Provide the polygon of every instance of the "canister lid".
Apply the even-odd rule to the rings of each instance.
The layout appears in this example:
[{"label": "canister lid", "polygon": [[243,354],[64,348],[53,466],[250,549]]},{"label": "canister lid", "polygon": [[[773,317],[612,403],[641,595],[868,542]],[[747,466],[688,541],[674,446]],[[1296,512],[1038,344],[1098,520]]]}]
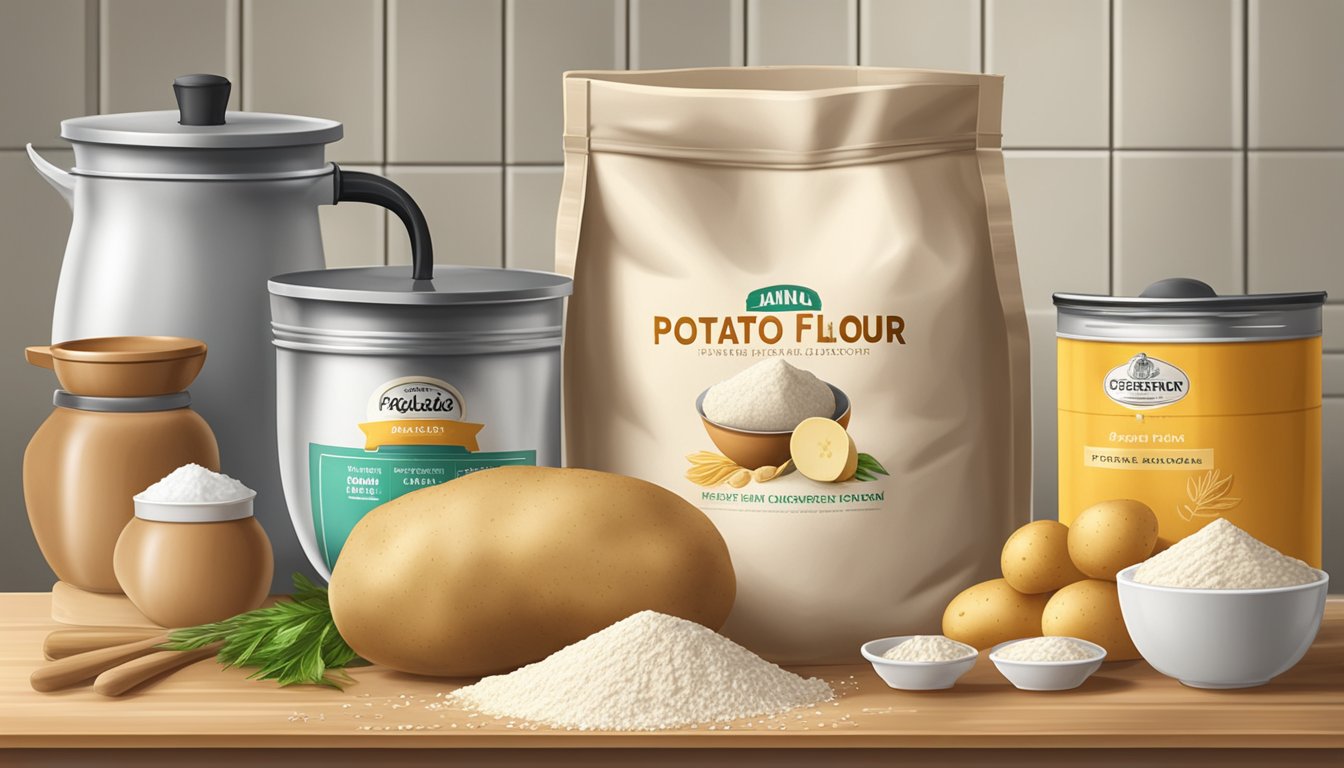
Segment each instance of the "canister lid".
[{"label": "canister lid", "polygon": [[404,266],[384,266],[332,269],[298,272],[275,276],[267,284],[272,295],[313,300],[372,304],[441,306],[533,301],[560,298],[572,294],[572,280],[562,275],[539,271],[477,267],[435,266],[432,280],[415,281],[409,278],[409,268]]},{"label": "canister lid", "polygon": [[281,114],[230,111],[225,114],[225,122],[220,125],[183,125],[179,123],[179,112],[174,110],[84,116],[62,120],[60,137],[69,141],[149,147],[210,149],[286,147],[330,143],[342,138],[342,123],[325,119]]},{"label": "canister lid", "polygon": [[171,110],[97,115],[67,119],[61,122],[61,137],[70,141],[148,147],[195,148],[255,148],[290,147],[334,142],[342,137],[342,124],[331,120],[291,115],[251,112],[227,112],[226,108],[232,88],[228,78],[210,74],[192,74],[176,78],[172,86],[179,109]]},{"label": "canister lid", "polygon": [[1321,335],[1321,309],[1327,295],[1324,291],[1238,295],[1218,295],[1210,285],[1190,278],[1169,278],[1152,284],[1136,297],[1056,293],[1052,297],[1058,310],[1057,335],[1068,338],[1117,341],[1220,342],[1281,340],[1313,337]]},{"label": "canister lid", "polygon": [[[172,85],[179,109],[84,116],[62,120],[60,136],[74,144],[76,164],[71,172],[80,176],[157,180],[225,181],[282,179],[323,176],[333,172],[324,157],[324,145],[341,139],[344,130],[339,122],[319,118],[280,114],[226,111],[231,85],[226,78],[216,75],[188,75],[177,78]],[[165,106],[170,105],[168,88],[164,88]]]}]

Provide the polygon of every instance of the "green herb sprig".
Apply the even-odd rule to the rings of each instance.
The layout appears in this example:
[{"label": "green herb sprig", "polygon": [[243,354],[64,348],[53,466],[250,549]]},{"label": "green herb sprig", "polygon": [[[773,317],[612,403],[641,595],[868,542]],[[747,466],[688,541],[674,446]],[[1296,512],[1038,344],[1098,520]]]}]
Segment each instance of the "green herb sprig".
[{"label": "green herb sprig", "polygon": [[258,668],[249,679],[274,680],[280,685],[311,684],[339,689],[352,680],[341,668],[366,664],[342,639],[332,619],[326,588],[315,585],[303,575],[296,573],[292,578],[295,591],[290,599],[218,622],[173,631],[162,648],[181,651],[198,649],[217,642],[224,643],[216,657],[224,666]]},{"label": "green herb sprig", "polygon": [[866,482],[876,480],[878,475],[889,475],[889,472],[872,455],[865,453],[858,453],[858,467],[854,475],[854,479],[862,482]]}]

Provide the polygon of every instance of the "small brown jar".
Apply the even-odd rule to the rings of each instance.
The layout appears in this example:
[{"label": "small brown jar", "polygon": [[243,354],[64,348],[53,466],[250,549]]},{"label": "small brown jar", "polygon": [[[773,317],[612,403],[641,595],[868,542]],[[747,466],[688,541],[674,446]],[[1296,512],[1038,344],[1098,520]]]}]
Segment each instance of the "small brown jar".
[{"label": "small brown jar", "polygon": [[218,621],[258,608],[267,596],[274,568],[271,544],[253,515],[252,496],[241,500],[225,502],[153,502],[135,499],[135,516],[118,538],[114,555],[114,567],[119,584],[131,601],[147,618],[165,627],[179,628]]}]

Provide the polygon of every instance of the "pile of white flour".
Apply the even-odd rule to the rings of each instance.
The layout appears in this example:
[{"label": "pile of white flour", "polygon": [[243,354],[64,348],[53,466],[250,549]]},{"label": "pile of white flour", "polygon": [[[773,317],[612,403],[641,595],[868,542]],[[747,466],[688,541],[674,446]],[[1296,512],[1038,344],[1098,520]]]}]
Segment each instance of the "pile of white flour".
[{"label": "pile of white flour", "polygon": [[702,404],[704,415],[713,423],[732,428],[755,431],[790,431],[807,418],[816,417],[832,418],[836,407],[835,396],[829,386],[810,372],[793,366],[780,358],[771,358],[758,363],[715,385],[707,391]]},{"label": "pile of white flour", "polygon": [[817,678],[804,679],[766,661],[728,639],[696,623],[651,611],[642,611],[532,664],[505,675],[492,676],[450,694],[450,702],[481,712],[579,730],[648,731],[772,714],[834,698],[829,684]]},{"label": "pile of white flour", "polygon": [[1096,658],[1098,652],[1070,638],[1055,636],[1049,636],[1029,639],[1014,643],[1002,649],[995,654],[1000,659],[1011,661],[1043,662],[1076,661]]},{"label": "pile of white flour", "polygon": [[143,491],[139,496],[143,500],[153,502],[223,502],[242,500],[254,492],[239,481],[227,475],[214,472],[193,462],[180,467]]},{"label": "pile of white flour", "polygon": [[1219,519],[1144,562],[1134,574],[1134,582],[1159,586],[1199,589],[1260,589],[1300,585],[1316,581],[1319,576],[1312,568],[1300,560],[1283,555],[1223,518]]},{"label": "pile of white flour", "polygon": [[969,646],[952,640],[944,636],[915,636],[889,649],[881,655],[884,659],[896,661],[933,662],[942,662],[958,660],[976,654],[976,650]]}]

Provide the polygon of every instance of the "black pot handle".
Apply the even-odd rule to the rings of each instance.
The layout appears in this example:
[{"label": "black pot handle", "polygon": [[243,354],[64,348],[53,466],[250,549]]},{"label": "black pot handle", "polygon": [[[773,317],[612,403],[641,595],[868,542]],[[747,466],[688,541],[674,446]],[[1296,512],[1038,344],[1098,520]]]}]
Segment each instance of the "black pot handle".
[{"label": "black pot handle", "polygon": [[342,170],[339,166],[333,164],[335,176],[335,203],[348,201],[370,203],[384,207],[396,214],[405,226],[409,235],[412,249],[412,276],[414,280],[432,280],[435,272],[431,239],[427,221],[421,209],[411,196],[400,186],[384,177],[364,172]]}]

